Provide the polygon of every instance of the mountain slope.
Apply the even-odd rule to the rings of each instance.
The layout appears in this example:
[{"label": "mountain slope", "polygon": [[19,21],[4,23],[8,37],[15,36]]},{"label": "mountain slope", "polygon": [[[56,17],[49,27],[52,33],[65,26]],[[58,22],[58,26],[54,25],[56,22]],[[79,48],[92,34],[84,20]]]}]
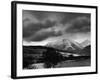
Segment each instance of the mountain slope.
[{"label": "mountain slope", "polygon": [[84,48],[85,47],[91,44],[92,43],[88,40],[83,41],[81,44]]},{"label": "mountain slope", "polygon": [[80,55],[85,56],[91,56],[91,45],[89,45],[85,47],[79,52]]}]

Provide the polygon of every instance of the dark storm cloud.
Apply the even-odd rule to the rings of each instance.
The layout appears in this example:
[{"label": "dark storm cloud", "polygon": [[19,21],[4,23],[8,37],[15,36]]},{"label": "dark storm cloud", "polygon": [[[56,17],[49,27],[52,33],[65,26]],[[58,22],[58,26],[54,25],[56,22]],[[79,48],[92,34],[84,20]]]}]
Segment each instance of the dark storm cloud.
[{"label": "dark storm cloud", "polygon": [[90,18],[90,15],[89,14],[81,13],[63,13],[64,15],[64,17],[62,21],[63,24],[66,24],[66,22],[71,22],[72,20],[77,18],[78,17],[85,17],[83,16]]},{"label": "dark storm cloud", "polygon": [[90,32],[90,18],[86,17],[79,17],[75,19],[70,22],[71,26],[67,29],[66,28],[66,32],[74,33],[81,32],[81,33],[84,32]]},{"label": "dark storm cloud", "polygon": [[46,29],[50,27],[55,25],[55,22],[52,22],[48,20],[43,24],[44,23],[32,23],[28,24],[28,26],[23,28],[23,37],[29,37],[36,33],[38,31],[42,29]]},{"label": "dark storm cloud", "polygon": [[23,10],[23,20],[27,19],[25,18],[31,19],[31,22],[33,19],[33,23],[39,22],[40,23],[45,23],[46,20],[48,20],[52,22],[53,21],[58,22],[62,21],[62,20],[65,16],[65,14],[60,12],[55,12],[41,11],[32,11],[28,10],[27,12],[27,10]]},{"label": "dark storm cloud", "polygon": [[45,39],[49,37],[58,36],[64,35],[67,34],[72,34],[79,33],[90,32],[90,16],[89,14],[75,13],[64,13],[58,12],[60,13],[54,12],[50,12],[34,11],[23,11],[23,38],[27,40],[28,41],[40,41]]},{"label": "dark storm cloud", "polygon": [[42,29],[38,31],[26,40],[29,41],[31,40],[32,41],[40,41],[52,36],[58,36],[62,34],[55,32],[53,28],[48,28],[46,29]]}]

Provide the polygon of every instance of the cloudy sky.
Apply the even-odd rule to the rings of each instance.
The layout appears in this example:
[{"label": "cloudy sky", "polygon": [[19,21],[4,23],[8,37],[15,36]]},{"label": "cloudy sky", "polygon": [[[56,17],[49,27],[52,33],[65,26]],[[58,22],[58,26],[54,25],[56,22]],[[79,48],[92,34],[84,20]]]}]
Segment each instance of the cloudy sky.
[{"label": "cloudy sky", "polygon": [[90,16],[91,18],[90,14],[81,13],[77,13],[61,12],[51,12],[39,11],[35,11],[23,10],[23,21],[22,19],[23,23],[23,43],[25,44],[29,43],[33,44],[31,43],[38,45],[40,44],[41,45],[48,43],[50,41],[52,41],[63,38],[70,39],[72,39],[80,43],[85,40],[87,39],[90,40],[90,25],[91,27],[90,19],[91,21]]}]

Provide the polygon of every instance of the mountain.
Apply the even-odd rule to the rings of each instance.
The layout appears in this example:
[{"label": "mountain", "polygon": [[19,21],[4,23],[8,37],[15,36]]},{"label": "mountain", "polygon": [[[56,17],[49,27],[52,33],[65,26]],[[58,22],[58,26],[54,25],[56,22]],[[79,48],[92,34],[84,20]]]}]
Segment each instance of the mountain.
[{"label": "mountain", "polygon": [[84,48],[85,47],[91,44],[92,43],[88,40],[83,41],[81,44]]},{"label": "mountain", "polygon": [[80,55],[85,56],[91,56],[91,45],[89,45],[85,47],[79,52]]},{"label": "mountain", "polygon": [[72,51],[77,52],[81,50],[82,49],[84,48],[79,44],[79,43],[69,39],[65,39],[63,38],[52,42],[50,42],[45,46],[50,47],[61,50],[66,50],[64,51],[68,50],[66,51]]}]

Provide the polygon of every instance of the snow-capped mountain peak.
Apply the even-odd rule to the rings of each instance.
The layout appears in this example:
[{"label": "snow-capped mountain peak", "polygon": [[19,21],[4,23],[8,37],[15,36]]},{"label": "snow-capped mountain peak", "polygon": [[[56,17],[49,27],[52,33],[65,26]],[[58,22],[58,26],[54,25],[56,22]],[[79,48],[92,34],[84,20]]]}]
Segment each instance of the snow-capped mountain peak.
[{"label": "snow-capped mountain peak", "polygon": [[45,46],[50,47],[51,47],[62,50],[67,50],[71,51],[80,50],[83,48],[78,42],[76,42],[73,40],[62,38],[64,39],[55,40],[54,42],[50,42]]}]

